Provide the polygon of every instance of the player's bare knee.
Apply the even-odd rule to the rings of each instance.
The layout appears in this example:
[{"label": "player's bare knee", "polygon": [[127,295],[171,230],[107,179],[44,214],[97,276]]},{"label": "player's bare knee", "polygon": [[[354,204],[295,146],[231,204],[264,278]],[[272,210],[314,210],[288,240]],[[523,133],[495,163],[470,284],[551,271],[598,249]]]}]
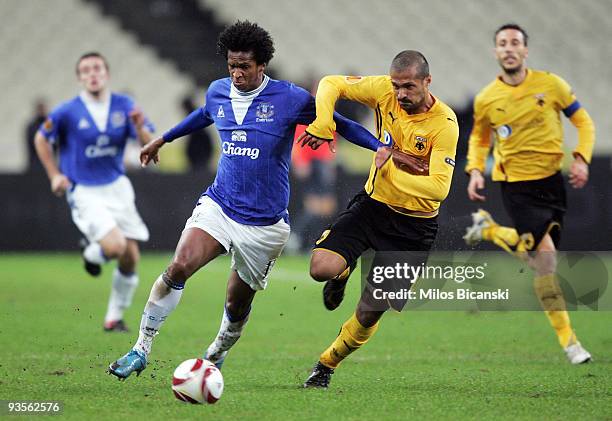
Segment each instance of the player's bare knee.
[{"label": "player's bare knee", "polygon": [[553,273],[555,273],[557,264],[556,253],[555,251],[538,251],[534,257],[533,261],[535,270],[537,275],[541,276]]},{"label": "player's bare knee", "polygon": [[119,258],[125,254],[127,247],[127,240],[123,237],[118,237],[113,239],[113,241],[107,241],[101,244],[104,253],[106,257],[111,258],[109,259]]},{"label": "player's bare knee", "polygon": [[337,276],[341,271],[336,270],[326,262],[322,261],[316,261],[312,260],[310,266],[310,276],[315,280],[319,282],[325,282],[330,280]]},{"label": "player's bare knee", "polygon": [[132,273],[136,271],[138,261],[139,260],[130,258],[131,259],[125,259],[123,258],[119,260],[118,265],[119,270],[123,273]]},{"label": "player's bare knee", "polygon": [[538,246],[534,257],[533,258],[533,265],[537,275],[540,276],[556,272],[557,258],[556,248],[548,233],[542,240]]},{"label": "player's bare knee", "polygon": [[135,272],[137,264],[140,258],[140,254],[137,246],[131,246],[128,241],[128,246],[123,254],[119,257],[118,264],[119,269],[124,273]]},{"label": "player's bare knee", "polygon": [[341,274],[346,268],[345,262],[339,257],[335,255],[329,255],[329,253],[320,253],[314,252],[311,258],[310,265],[310,276],[315,280],[319,282],[325,282],[330,280]]},{"label": "player's bare knee", "polygon": [[167,276],[175,283],[185,283],[188,278],[195,272],[196,268],[192,263],[185,259],[175,258],[172,262],[168,267],[166,271]]}]

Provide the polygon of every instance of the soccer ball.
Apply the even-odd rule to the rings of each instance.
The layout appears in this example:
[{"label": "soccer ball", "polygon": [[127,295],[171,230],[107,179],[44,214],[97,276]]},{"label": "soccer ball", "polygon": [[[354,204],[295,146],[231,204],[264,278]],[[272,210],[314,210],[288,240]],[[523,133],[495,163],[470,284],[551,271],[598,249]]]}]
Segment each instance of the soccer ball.
[{"label": "soccer ball", "polygon": [[221,396],[224,386],[224,381],[221,373],[214,364],[207,360],[199,359],[190,359],[183,362],[175,369],[172,382],[172,389],[176,398],[184,402],[195,404],[214,404]]}]

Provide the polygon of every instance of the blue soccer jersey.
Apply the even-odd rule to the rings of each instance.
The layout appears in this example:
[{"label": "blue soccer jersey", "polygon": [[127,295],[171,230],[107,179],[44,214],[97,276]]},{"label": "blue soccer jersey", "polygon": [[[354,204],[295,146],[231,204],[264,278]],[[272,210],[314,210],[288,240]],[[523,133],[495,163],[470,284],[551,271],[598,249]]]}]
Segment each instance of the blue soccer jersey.
[{"label": "blue soccer jersey", "polygon": [[[125,146],[128,140],[137,138],[136,130],[129,117],[129,112],[134,109],[134,101],[128,96],[112,93],[110,97],[108,116],[105,127],[98,127],[81,96],[77,96],[54,109],[42,125],[40,131],[47,140],[59,148],[59,169],[72,183],[87,185],[101,185],[108,184],[124,174],[123,157]],[[155,131],[152,125],[147,119],[145,125],[150,132]]]},{"label": "blue soccer jersey", "polygon": [[[232,84],[229,77],[212,82],[207,92],[205,105],[193,113],[177,126],[164,134],[163,139],[167,142],[214,123],[219,133],[221,144],[221,154],[214,183],[203,193],[216,202],[230,218],[237,222],[248,225],[271,225],[283,218],[288,219],[287,209],[289,198],[289,168],[296,124],[308,124],[314,120],[316,114],[315,101],[311,94],[289,82],[273,80],[264,75],[263,83],[253,91],[245,93],[237,90]],[[363,127],[336,114],[338,132],[351,141],[373,150],[382,144]]]}]

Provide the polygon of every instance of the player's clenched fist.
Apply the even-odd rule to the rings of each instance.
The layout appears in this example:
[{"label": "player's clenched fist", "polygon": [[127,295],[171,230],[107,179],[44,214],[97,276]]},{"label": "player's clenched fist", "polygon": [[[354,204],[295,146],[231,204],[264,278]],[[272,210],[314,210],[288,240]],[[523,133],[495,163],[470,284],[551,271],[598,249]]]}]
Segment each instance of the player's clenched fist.
[{"label": "player's clenched fist", "polygon": [[51,178],[51,187],[52,193],[58,196],[62,196],[65,192],[65,191],[69,189],[71,184],[68,178],[63,174],[60,173],[55,175]]},{"label": "player's clenched fist", "polygon": [[129,113],[129,118],[136,128],[136,129],[140,129],[144,126],[145,122],[145,118],[144,114],[141,109],[137,108],[133,108]]},{"label": "player's clenched fist", "polygon": [[575,160],[571,164],[569,172],[569,182],[572,187],[579,189],[584,187],[588,181],[589,173],[588,165],[581,156],[576,156]]}]

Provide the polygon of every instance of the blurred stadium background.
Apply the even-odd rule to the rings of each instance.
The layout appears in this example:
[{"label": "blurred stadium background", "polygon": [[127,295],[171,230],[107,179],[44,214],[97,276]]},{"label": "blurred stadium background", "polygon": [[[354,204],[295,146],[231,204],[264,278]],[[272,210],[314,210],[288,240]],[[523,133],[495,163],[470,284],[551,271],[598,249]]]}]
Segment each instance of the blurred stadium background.
[{"label": "blurred stadium background", "polygon": [[[492,32],[501,24],[512,21],[524,25],[530,36],[529,66],[554,72],[567,79],[596,123],[597,135],[591,181],[584,191],[568,191],[570,204],[563,245],[565,249],[610,250],[612,234],[612,196],[610,187],[612,144],[612,120],[608,116],[612,49],[611,2],[607,0],[572,1],[566,0],[466,0],[460,3],[443,0],[417,1],[388,0],[377,2],[362,0],[259,1],[215,0],[0,0],[0,51],[4,61],[0,81],[3,97],[0,107],[0,187],[3,197],[0,237],[0,250],[74,250],[78,236],[64,202],[51,196],[45,175],[30,164],[24,130],[33,115],[35,102],[42,98],[51,107],[79,91],[74,74],[75,59],[85,51],[99,50],[110,60],[112,89],[131,93],[162,133],[185,116],[179,103],[188,94],[200,105],[208,82],[227,75],[224,61],[214,53],[218,31],[238,18],[256,21],[271,32],[276,44],[276,54],[268,70],[274,78],[289,79],[309,89],[324,74],[386,74],[389,62],[398,51],[409,48],[421,50],[429,60],[433,77],[432,92],[454,107],[461,120],[462,134],[457,155],[457,169],[450,197],[443,206],[438,249],[461,249],[460,235],[469,212],[476,208],[466,200],[465,187],[467,180],[462,172],[471,120],[471,100],[476,93],[498,73],[492,53]],[[204,173],[188,173],[184,142],[177,142],[164,150],[160,169],[129,171],[135,186],[139,208],[153,235],[145,249],[171,250],[197,196],[214,177],[214,164]],[[364,181],[371,154],[341,143],[338,154],[338,206],[342,207]],[[294,217],[301,213],[304,182],[292,183],[293,195],[290,209]],[[501,215],[501,205],[495,188],[489,183],[490,210]],[[567,151],[576,144],[576,131],[566,121]],[[138,150],[134,147],[127,159],[134,165]],[[368,112],[361,122],[372,127],[372,116]],[[216,140],[214,128],[208,131]]]}]

